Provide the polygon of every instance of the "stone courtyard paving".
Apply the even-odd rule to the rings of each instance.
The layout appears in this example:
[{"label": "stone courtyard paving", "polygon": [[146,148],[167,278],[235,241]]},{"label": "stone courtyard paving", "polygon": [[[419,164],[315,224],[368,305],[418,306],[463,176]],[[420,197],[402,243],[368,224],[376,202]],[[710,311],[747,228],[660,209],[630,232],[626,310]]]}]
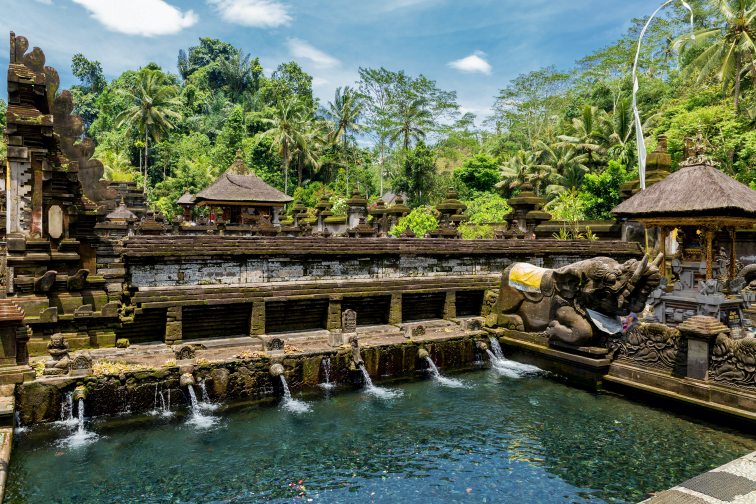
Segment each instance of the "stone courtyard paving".
[{"label": "stone courtyard paving", "polygon": [[690,479],[671,489],[663,492],[647,500],[642,504],[752,504],[756,503],[756,451],[745,456],[705,473]]}]

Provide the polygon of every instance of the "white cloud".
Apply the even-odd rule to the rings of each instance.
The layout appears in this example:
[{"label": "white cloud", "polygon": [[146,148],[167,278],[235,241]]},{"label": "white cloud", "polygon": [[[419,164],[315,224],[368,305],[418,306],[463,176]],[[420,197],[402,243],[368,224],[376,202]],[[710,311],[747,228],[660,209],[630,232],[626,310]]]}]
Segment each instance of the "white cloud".
[{"label": "white cloud", "polygon": [[332,68],[340,65],[340,61],[334,57],[316,48],[303,40],[293,38],[288,40],[288,48],[294,58],[307,60],[312,63],[315,67],[322,68]]},{"label": "white cloud", "polygon": [[210,5],[214,5],[220,13],[223,20],[227,22],[251,27],[268,28],[276,27],[289,24],[292,20],[286,5],[276,0],[207,0]]},{"label": "white cloud", "polygon": [[88,10],[93,17],[111,31],[123,33],[130,35],[153,36],[174,34],[197,23],[199,18],[191,9],[184,12],[162,0],[131,0],[127,1],[117,0],[72,0]]},{"label": "white cloud", "polygon": [[448,66],[463,72],[470,73],[482,73],[490,76],[493,67],[485,60],[485,52],[477,51],[468,56],[448,63]]}]

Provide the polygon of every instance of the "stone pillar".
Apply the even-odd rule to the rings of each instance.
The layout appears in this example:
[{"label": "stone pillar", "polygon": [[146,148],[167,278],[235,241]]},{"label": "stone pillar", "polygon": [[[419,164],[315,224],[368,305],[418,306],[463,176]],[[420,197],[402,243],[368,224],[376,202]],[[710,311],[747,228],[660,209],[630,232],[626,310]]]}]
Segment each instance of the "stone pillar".
[{"label": "stone pillar", "polygon": [[687,340],[687,368],[686,377],[701,380],[706,380],[708,376],[709,360],[711,353],[711,347],[719,334],[728,334],[731,330],[714,317],[698,315],[686,320],[678,326],[683,338]]},{"label": "stone pillar", "polygon": [[329,299],[328,313],[326,329],[330,331],[338,330],[342,329],[342,314],[341,297],[333,297]]},{"label": "stone pillar", "polygon": [[170,345],[181,342],[183,337],[182,324],[182,306],[174,306],[167,309],[167,317],[165,335],[165,343]]},{"label": "stone pillar", "polygon": [[257,336],[265,334],[266,317],[265,306],[265,301],[255,301],[252,306],[250,325],[250,335]]},{"label": "stone pillar", "polygon": [[391,298],[389,316],[389,323],[394,325],[402,323],[402,293],[392,293]]},{"label": "stone pillar", "polygon": [[447,291],[445,298],[444,310],[443,319],[450,320],[456,318],[456,291]]}]

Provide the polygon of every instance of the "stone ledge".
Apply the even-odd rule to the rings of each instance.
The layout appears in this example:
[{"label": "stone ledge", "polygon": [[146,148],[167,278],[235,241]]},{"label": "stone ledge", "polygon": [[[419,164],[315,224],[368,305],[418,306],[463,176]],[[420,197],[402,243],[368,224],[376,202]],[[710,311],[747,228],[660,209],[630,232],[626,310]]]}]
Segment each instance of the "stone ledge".
[{"label": "stone ledge", "polygon": [[608,374],[604,377],[604,381],[655,395],[672,399],[685,403],[744,419],[756,422],[756,396],[747,393],[736,389],[712,384],[695,379],[675,377],[670,375],[649,369],[632,366],[622,363],[613,362]]}]

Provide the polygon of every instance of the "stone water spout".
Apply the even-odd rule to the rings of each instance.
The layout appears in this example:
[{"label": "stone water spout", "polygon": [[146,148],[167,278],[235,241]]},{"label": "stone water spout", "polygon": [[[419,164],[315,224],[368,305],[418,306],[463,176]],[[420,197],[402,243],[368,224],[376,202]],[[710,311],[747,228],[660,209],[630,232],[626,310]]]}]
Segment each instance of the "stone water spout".
[{"label": "stone water spout", "polygon": [[187,373],[183,373],[180,377],[180,386],[183,387],[187,387],[195,385],[196,383],[195,379],[192,373],[186,372]]},{"label": "stone water spout", "polygon": [[270,375],[274,377],[279,377],[284,375],[285,370],[282,364],[278,363],[272,364],[269,370]]},{"label": "stone water spout", "polygon": [[357,367],[364,366],[364,361],[361,356],[359,344],[359,340],[358,336],[354,335],[349,338],[349,342],[351,346],[352,358],[353,363]]},{"label": "stone water spout", "polygon": [[72,397],[74,401],[77,401],[81,399],[83,400],[87,398],[88,392],[86,387],[82,385],[78,385],[74,390],[73,393],[73,397]]},{"label": "stone water spout", "polygon": [[430,357],[430,355],[428,351],[424,348],[420,348],[418,351],[418,357],[421,359],[426,359]]}]

